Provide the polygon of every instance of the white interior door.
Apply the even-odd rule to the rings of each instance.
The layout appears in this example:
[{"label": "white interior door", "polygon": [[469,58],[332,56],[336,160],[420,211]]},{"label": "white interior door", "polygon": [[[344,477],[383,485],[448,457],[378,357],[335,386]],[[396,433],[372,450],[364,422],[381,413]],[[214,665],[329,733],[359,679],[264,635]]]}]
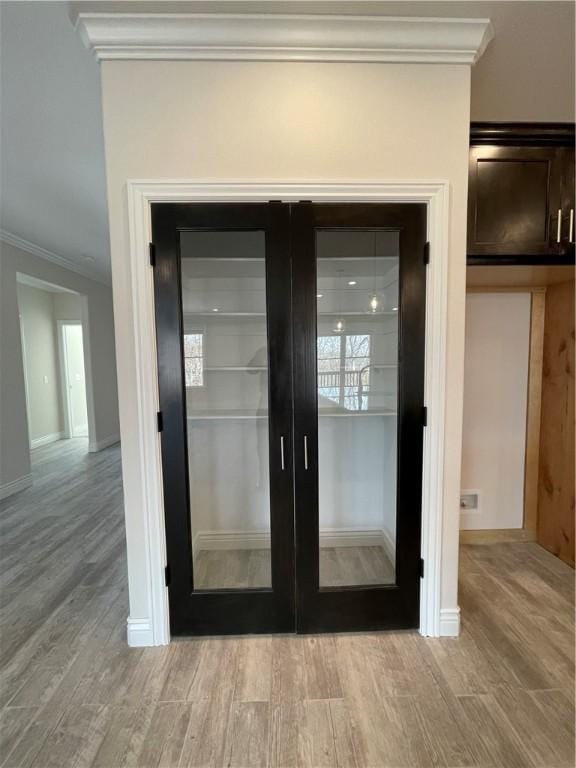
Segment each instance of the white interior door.
[{"label": "white interior door", "polygon": [[68,324],[63,326],[64,342],[66,383],[70,432],[71,437],[84,437],[88,435],[87,412],[82,326],[78,324]]}]

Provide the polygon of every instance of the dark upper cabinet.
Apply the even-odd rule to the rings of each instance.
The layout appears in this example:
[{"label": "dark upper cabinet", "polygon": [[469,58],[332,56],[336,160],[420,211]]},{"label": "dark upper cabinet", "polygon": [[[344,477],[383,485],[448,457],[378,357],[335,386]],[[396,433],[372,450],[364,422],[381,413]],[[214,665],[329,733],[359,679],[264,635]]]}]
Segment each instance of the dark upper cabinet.
[{"label": "dark upper cabinet", "polygon": [[550,264],[572,262],[574,254],[574,126],[562,124],[477,124],[472,124],[469,169],[468,215],[468,260],[472,263]]}]

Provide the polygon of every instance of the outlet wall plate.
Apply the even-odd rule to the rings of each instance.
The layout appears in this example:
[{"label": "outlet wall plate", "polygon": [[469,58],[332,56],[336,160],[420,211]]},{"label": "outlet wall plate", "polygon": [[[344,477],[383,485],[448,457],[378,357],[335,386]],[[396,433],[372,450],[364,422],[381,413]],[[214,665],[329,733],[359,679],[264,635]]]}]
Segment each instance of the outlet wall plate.
[{"label": "outlet wall plate", "polygon": [[460,497],[460,507],[463,512],[478,511],[479,507],[479,493],[476,491],[462,491]]}]

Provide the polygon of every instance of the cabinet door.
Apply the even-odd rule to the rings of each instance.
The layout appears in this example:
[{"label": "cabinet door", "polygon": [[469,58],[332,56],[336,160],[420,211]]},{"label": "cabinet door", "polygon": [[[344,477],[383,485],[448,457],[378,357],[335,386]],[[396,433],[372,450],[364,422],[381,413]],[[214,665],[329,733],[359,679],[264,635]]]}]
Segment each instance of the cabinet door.
[{"label": "cabinet door", "polygon": [[560,248],[562,254],[574,254],[574,247],[576,231],[575,210],[575,155],[574,148],[567,147],[562,149],[562,197],[561,206],[563,215],[561,228],[562,234]]},{"label": "cabinet door", "polygon": [[559,223],[559,211],[561,207],[562,149],[557,147],[527,147],[481,146],[470,149],[468,228],[468,256],[517,258],[557,256],[561,251],[561,218]]}]

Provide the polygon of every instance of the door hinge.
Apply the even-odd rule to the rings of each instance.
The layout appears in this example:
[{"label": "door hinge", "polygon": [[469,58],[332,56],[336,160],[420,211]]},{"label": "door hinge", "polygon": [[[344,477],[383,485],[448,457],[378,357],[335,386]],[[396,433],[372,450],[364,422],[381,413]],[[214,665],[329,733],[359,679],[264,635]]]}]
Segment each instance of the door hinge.
[{"label": "door hinge", "polygon": [[165,569],[165,586],[169,586],[171,582],[171,575],[170,566],[166,564]]},{"label": "door hinge", "polygon": [[163,415],[161,411],[157,412],[157,428],[158,432],[162,432],[163,430]]},{"label": "door hinge", "polygon": [[424,576],[424,559],[422,558],[420,558],[419,565],[419,574],[420,578],[423,578]]},{"label": "door hinge", "polygon": [[426,242],[424,246],[424,264],[427,265],[430,263],[430,243]]},{"label": "door hinge", "polygon": [[155,267],[156,265],[156,257],[155,246],[153,243],[149,243],[149,256],[150,266]]},{"label": "door hinge", "polygon": [[427,412],[427,407],[423,405],[422,410],[422,423],[423,427],[427,427],[428,423]]}]

